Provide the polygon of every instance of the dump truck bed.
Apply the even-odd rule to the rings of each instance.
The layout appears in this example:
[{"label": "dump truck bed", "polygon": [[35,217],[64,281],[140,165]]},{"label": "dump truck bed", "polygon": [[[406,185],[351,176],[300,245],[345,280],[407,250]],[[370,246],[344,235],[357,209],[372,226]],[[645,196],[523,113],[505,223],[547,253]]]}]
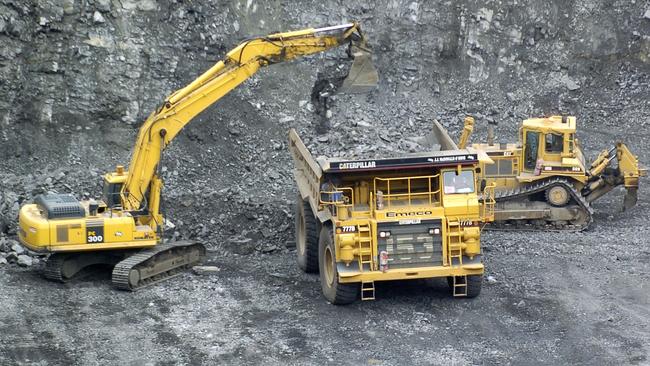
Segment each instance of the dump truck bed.
[{"label": "dump truck bed", "polygon": [[384,158],[372,157],[348,159],[338,157],[334,158],[320,157],[316,160],[304,144],[295,130],[291,129],[289,135],[289,147],[294,163],[294,176],[302,198],[309,200],[314,212],[318,212],[318,200],[321,184],[328,179],[333,178],[337,175],[366,174],[372,174],[376,172],[402,171],[406,170],[421,171],[448,166],[465,165],[473,165],[480,161],[491,162],[490,158],[485,153],[471,148],[456,150],[435,151],[420,153],[406,153],[396,157]]}]

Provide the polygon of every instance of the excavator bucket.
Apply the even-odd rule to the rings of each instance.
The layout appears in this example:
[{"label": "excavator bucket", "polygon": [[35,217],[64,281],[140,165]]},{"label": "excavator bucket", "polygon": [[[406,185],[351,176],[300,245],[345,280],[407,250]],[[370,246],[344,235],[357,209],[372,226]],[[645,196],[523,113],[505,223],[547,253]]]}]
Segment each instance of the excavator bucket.
[{"label": "excavator bucket", "polygon": [[628,187],[624,199],[622,211],[625,211],[631,208],[636,205],[638,198],[637,194],[638,188],[636,187]]},{"label": "excavator bucket", "polygon": [[377,86],[378,80],[378,73],[373,64],[370,52],[355,45],[351,45],[351,53],[354,61],[347,76],[338,92],[352,94],[360,94],[369,92]]}]

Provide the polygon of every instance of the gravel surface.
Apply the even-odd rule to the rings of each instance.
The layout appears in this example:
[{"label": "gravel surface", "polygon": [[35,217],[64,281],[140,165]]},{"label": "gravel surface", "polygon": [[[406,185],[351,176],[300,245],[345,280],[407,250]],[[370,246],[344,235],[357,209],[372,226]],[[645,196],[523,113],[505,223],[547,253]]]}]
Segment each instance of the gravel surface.
[{"label": "gravel surface", "polygon": [[[650,166],[650,97],[650,7],[642,1],[469,1],[434,2],[390,0],[343,3],[333,0],[268,3],[253,0],[214,2],[159,0],[0,0],[0,195],[0,364],[355,364],[385,365],[512,364],[646,365],[650,363],[649,235],[650,203],[642,180],[637,207],[620,214],[624,191],[616,189],[596,203],[593,227],[582,233],[542,233],[486,232],[483,237],[487,274],[481,295],[473,300],[451,299],[444,281],[379,283],[376,301],[341,307],[330,306],[321,295],[318,277],[298,272],[293,245],[293,207],[296,193],[286,141],[288,128],[296,128],[309,148],[327,156],[384,155],[425,150],[424,139],[436,118],[456,137],[467,113],[477,118],[474,141],[485,140],[487,122],[497,123],[497,142],[516,141],[518,124],[525,118],[555,113],[577,115],[580,141],[590,159],[619,139],[628,144],[643,165]],[[41,275],[45,258],[16,246],[16,220],[19,206],[42,192],[71,193],[78,197],[96,197],[101,191],[101,174],[127,162],[139,123],[173,90],[185,85],[248,35],[339,23],[358,19],[369,36],[381,81],[377,90],[368,95],[335,95],[326,112],[310,96],[320,74],[344,69],[340,50],[266,68],[210,108],[183,131],[164,154],[164,211],[176,227],[169,236],[202,240],[209,250],[206,266],[159,285],[132,294],[112,290],[107,268],[96,268],[66,285],[45,281]]]}]

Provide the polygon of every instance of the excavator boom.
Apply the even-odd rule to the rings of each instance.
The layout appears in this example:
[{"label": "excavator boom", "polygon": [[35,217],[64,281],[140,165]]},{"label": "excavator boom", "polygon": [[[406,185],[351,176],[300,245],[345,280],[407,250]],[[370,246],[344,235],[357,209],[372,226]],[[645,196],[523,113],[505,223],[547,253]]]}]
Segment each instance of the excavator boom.
[{"label": "excavator boom", "polygon": [[161,152],[173,139],[183,127],[197,115],[258,71],[261,67],[280,62],[289,61],[298,57],[321,52],[348,43],[354,48],[357,54],[350,73],[354,79],[348,82],[344,80],[344,88],[352,91],[359,82],[361,89],[366,90],[378,80],[377,72],[369,61],[370,57],[365,39],[357,22],[337,26],[273,34],[246,40],[229,52],[226,57],[185,87],[171,94],[158,109],[147,118],[140,130],[129,168],[128,176],[122,190],[122,205],[127,210],[139,211],[152,182],[156,177],[155,171],[160,160]]}]

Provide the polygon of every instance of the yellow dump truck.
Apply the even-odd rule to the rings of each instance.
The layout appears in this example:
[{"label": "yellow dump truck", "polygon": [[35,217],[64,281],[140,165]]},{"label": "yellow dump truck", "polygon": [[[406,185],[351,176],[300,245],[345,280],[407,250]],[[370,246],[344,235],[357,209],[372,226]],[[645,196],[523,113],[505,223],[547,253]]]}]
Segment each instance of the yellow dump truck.
[{"label": "yellow dump truck", "polygon": [[[332,304],[345,304],[353,302],[360,296],[362,300],[374,300],[376,281],[423,279],[440,277],[447,278],[452,295],[462,297],[476,297],[480,292],[484,268],[480,243],[481,228],[484,223],[493,219],[493,187],[477,180],[480,161],[490,161],[486,154],[470,149],[404,155],[388,158],[352,160],[333,158],[314,159],[294,129],[289,134],[289,147],[295,164],[294,175],[299,192],[296,208],[296,240],[298,265],[306,272],[319,272],[323,294]],[[488,199],[478,201],[481,194]]]}]

